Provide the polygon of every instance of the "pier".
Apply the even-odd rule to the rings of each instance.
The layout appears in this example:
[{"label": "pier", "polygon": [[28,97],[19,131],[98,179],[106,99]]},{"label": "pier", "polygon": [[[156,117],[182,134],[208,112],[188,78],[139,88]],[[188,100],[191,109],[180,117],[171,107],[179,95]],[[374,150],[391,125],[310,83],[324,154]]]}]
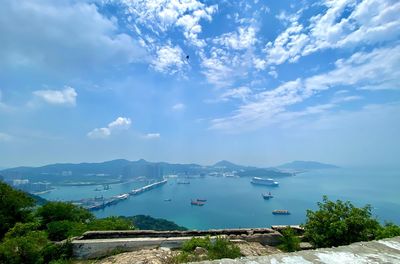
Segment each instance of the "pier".
[{"label": "pier", "polygon": [[134,189],[128,193],[118,195],[110,197],[110,198],[97,197],[88,199],[84,199],[77,201],[73,201],[74,204],[76,204],[80,205],[85,208],[92,211],[97,210],[104,209],[104,208],[109,206],[114,205],[129,198],[129,196],[133,196],[141,194],[147,191],[149,191],[166,183],[167,183],[167,180],[161,180],[163,181],[156,182],[142,187],[137,189]]}]

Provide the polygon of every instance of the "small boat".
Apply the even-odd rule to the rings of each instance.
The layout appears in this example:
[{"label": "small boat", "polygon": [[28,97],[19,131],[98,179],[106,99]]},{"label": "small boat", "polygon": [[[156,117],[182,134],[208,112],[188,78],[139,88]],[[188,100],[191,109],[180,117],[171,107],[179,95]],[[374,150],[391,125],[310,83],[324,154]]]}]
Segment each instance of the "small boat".
[{"label": "small boat", "polygon": [[190,182],[188,181],[178,181],[177,184],[190,184]]},{"label": "small boat", "polygon": [[290,212],[287,210],[274,210],[273,209],[272,214],[277,215],[290,215]]},{"label": "small boat", "polygon": [[263,193],[262,196],[264,199],[269,200],[269,199],[274,197],[273,196],[270,191],[267,195],[267,193]]},{"label": "small boat", "polygon": [[200,202],[207,202],[207,199],[201,199],[197,198],[196,200]]},{"label": "small boat", "polygon": [[168,199],[164,199],[165,202],[169,202],[173,200],[170,198]]},{"label": "small boat", "polygon": [[204,202],[203,202],[196,200],[191,200],[191,205],[202,206],[206,203]]}]

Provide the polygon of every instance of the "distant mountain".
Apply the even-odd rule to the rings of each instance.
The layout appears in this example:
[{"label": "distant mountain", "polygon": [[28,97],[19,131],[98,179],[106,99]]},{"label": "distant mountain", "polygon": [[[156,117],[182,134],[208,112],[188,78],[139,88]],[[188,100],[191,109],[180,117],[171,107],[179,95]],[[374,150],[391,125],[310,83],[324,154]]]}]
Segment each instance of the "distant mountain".
[{"label": "distant mountain", "polygon": [[246,167],[247,166],[243,166],[235,164],[226,160],[222,160],[218,162],[211,166],[214,167],[222,168],[233,169],[241,169]]},{"label": "distant mountain", "polygon": [[126,217],[120,216],[123,218],[130,220],[137,229],[142,230],[147,230],[168,231],[173,231],[177,230],[182,231],[189,230],[185,227],[182,227],[171,221],[165,220],[167,219],[156,218],[146,215],[135,215],[137,216]]},{"label": "distant mountain", "polygon": [[335,165],[328,164],[312,161],[292,161],[294,162],[287,163],[279,166],[276,168],[282,169],[301,170],[309,170],[326,169],[330,169],[339,168]]},{"label": "distant mountain", "polygon": [[220,161],[210,166],[202,166],[194,163],[188,164],[176,164],[164,162],[150,162],[143,159],[135,161],[131,161],[123,159],[114,160],[97,163],[80,163],[76,164],[68,163],[62,163],[54,164],[38,167],[21,167],[11,168],[0,171],[5,180],[20,179],[28,179],[34,182],[43,181],[48,181],[54,184],[64,184],[87,183],[106,184],[143,176],[154,179],[159,179],[164,175],[172,174],[189,175],[204,175],[211,172],[226,172],[237,171],[238,175],[244,177],[254,176],[267,177],[281,177],[290,176],[290,173],[282,172],[273,168],[259,168],[255,167],[238,165],[225,160]]}]

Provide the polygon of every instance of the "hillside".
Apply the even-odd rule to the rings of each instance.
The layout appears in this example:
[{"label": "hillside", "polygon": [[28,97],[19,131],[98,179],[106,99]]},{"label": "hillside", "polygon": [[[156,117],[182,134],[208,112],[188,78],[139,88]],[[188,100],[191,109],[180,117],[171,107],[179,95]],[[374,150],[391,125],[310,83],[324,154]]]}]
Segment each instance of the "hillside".
[{"label": "hillside", "polygon": [[294,161],[292,162],[283,164],[277,167],[277,168],[282,169],[301,170],[311,170],[326,169],[330,169],[339,168],[335,165],[322,163],[314,161]]}]

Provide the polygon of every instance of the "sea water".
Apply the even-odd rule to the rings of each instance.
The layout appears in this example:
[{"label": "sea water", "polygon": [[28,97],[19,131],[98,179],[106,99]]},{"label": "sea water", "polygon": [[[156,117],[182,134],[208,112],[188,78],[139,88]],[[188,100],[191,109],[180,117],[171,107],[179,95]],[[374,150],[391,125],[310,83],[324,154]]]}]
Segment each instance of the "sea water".
[{"label": "sea water", "polygon": [[[400,170],[344,169],[331,169],[301,173],[295,176],[276,179],[279,183],[279,187],[272,187],[250,184],[251,178],[209,177],[189,179],[190,184],[177,184],[177,179],[169,179],[165,185],[139,195],[130,197],[126,200],[102,210],[94,212],[97,217],[104,217],[115,215],[129,216],[142,214],[173,221],[180,225],[193,229],[234,228],[255,227],[268,227],[272,225],[301,224],[305,222],[307,209],[315,210],[323,195],[327,195],[332,200],[349,200],[357,206],[371,205],[373,209],[373,215],[382,222],[389,221],[400,224]],[[93,197],[93,186],[83,187],[63,187],[41,197],[53,200],[56,196],[61,200],[68,200],[71,196],[84,198]],[[139,187],[142,183],[127,183],[129,184],[112,185],[110,190],[100,192],[105,196],[127,192],[134,187]],[[191,199],[207,199],[205,206],[197,206],[191,205]],[[290,211],[291,215],[273,215],[272,211],[277,209],[285,209]],[[265,201],[260,194],[270,191],[274,197]]]}]

